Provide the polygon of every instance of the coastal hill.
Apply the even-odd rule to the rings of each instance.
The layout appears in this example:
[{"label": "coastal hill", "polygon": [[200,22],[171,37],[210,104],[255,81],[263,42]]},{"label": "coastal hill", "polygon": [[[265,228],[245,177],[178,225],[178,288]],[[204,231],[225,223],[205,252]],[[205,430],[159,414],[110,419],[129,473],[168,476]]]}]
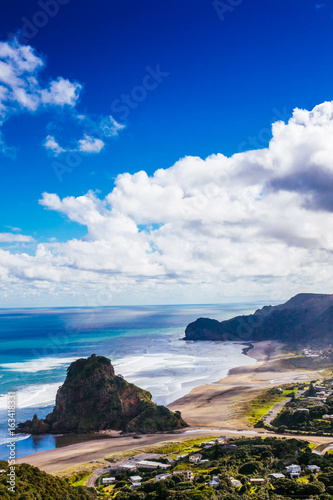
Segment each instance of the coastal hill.
[{"label": "coastal hill", "polygon": [[86,359],[78,359],[69,366],[65,382],[58,390],[54,410],[43,420],[39,420],[35,414],[33,420],[29,420],[24,423],[18,424],[17,432],[34,434],[53,433],[84,433],[109,429],[133,432],[151,433],[174,430],[188,426],[181,417],[180,412],[172,412],[163,406],[159,406],[152,402],[150,393],[126,381],[120,376],[115,375],[114,369],[109,358],[93,355]]},{"label": "coastal hill", "polygon": [[297,343],[317,345],[327,345],[333,343],[333,294],[311,294],[303,293],[295,296],[283,304],[276,306],[265,306],[258,310],[254,314],[239,316],[221,322],[213,319],[200,318],[188,325],[185,331],[185,340],[255,341],[274,340],[293,344]]}]

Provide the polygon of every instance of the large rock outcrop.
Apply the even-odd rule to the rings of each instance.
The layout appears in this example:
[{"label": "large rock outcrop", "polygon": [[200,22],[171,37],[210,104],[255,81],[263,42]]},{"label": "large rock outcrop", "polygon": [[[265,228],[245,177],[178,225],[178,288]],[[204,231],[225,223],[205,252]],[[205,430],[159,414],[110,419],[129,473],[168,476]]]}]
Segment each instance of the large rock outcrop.
[{"label": "large rock outcrop", "polygon": [[298,343],[322,346],[333,343],[333,294],[309,294],[303,293],[295,296],[283,304],[276,306],[266,306],[250,315],[239,316],[222,322],[206,318],[200,318],[187,326],[185,333],[185,340],[213,340],[236,341],[251,341],[274,340],[294,344]]},{"label": "large rock outcrop", "polygon": [[83,433],[111,429],[132,432],[152,433],[183,428],[187,426],[181,417],[180,412],[172,412],[165,407],[156,405],[152,402],[150,393],[126,381],[120,376],[115,375],[113,367],[109,359],[102,356],[93,355],[87,359],[80,359],[72,363],[68,368],[65,382],[58,390],[54,410],[43,420],[39,420],[36,415],[30,420],[18,425],[18,432],[35,434],[50,433]]}]

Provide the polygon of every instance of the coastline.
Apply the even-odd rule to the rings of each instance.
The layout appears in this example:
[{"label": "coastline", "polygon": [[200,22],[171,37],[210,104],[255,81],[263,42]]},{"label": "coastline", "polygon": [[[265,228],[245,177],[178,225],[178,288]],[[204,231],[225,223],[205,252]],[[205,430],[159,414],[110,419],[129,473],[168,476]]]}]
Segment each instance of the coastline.
[{"label": "coastline", "polygon": [[[248,435],[250,430],[260,435],[268,435],[272,433],[256,430],[244,419],[244,410],[248,402],[259,393],[272,386],[290,382],[323,378],[322,373],[315,371],[287,370],[283,364],[282,344],[271,341],[265,341],[256,343],[247,343],[243,350],[247,350],[246,355],[256,360],[254,364],[240,366],[230,369],[226,377],[214,383],[200,386],[193,389],[185,396],[168,405],[172,411],[179,410],[189,426],[188,430],[169,433],[143,435],[138,441],[131,436],[124,436],[102,439],[94,439],[86,442],[74,444],[61,448],[38,452],[18,459],[18,463],[27,463],[34,465],[47,472],[56,473],[66,468],[93,461],[103,461],[104,457],[111,454],[130,450],[134,448],[151,446],[164,441],[177,440],[183,440],[198,436],[211,435],[215,429],[217,435],[223,431],[236,431],[240,435]],[[332,442],[332,438],[319,437],[311,437],[311,441],[319,444]]]}]

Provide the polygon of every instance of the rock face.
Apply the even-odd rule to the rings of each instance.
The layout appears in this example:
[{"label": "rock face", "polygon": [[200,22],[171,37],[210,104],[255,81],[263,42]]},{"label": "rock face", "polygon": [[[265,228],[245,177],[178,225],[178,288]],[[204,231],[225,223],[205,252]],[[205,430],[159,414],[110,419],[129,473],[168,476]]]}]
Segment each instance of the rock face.
[{"label": "rock face", "polygon": [[120,376],[116,376],[110,360],[102,356],[93,355],[87,359],[80,359],[72,363],[68,368],[65,382],[58,390],[54,410],[43,420],[39,420],[36,415],[30,420],[18,425],[17,432],[36,434],[48,433],[83,433],[109,429],[131,432],[153,433],[162,431],[179,429],[188,426],[181,417],[180,412],[173,412],[162,406],[158,406],[151,401],[151,394],[126,381]]},{"label": "rock face", "polygon": [[333,343],[333,294],[307,294],[303,293],[295,296],[285,303],[277,306],[266,306],[258,310],[253,315],[239,316],[222,322],[206,318],[200,318],[187,326],[185,333],[185,340],[214,340],[237,341],[251,341],[274,340],[289,343],[297,344],[297,343],[318,345],[322,346]]}]

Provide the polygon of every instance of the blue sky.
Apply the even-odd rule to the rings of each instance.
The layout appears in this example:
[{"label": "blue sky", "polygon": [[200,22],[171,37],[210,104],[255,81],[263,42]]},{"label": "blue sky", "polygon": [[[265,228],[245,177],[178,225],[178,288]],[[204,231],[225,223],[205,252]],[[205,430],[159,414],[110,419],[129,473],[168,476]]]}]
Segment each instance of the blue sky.
[{"label": "blue sky", "polygon": [[[158,169],[168,169],[184,156],[205,157],[220,153],[229,156],[239,152],[267,147],[271,138],[270,125],[279,120],[288,121],[295,108],[310,110],[320,103],[332,100],[333,90],[332,44],[333,4],[331,0],[320,4],[311,0],[229,1],[216,3],[202,0],[158,2],[154,1],[102,0],[93,3],[85,0],[68,0],[45,2],[13,0],[0,7],[0,40],[6,43],[16,34],[20,45],[31,46],[44,65],[38,72],[39,88],[51,88],[49,83],[60,78],[79,86],[78,97],[70,104],[43,104],[32,112],[17,106],[15,112],[9,111],[0,128],[6,151],[0,157],[1,175],[1,232],[27,235],[35,240],[25,243],[4,241],[0,247],[11,254],[26,253],[34,257],[37,243],[66,242],[88,236],[87,226],[63,208],[39,204],[43,192],[54,193],[61,198],[82,196],[91,190],[99,200],[112,192],[117,174],[144,171],[150,176]],[[54,171],[54,161],[66,164],[66,155],[75,149],[77,166],[59,177]],[[100,126],[110,115],[119,129],[101,136]],[[136,221],[139,229],[165,225],[165,219]],[[57,156],[44,146],[47,138],[54,139],[61,149]],[[85,151],[81,141],[88,137],[93,141],[93,150]],[[132,93],[131,104],[119,111],[120,102]],[[56,9],[56,15],[40,14],[43,6]],[[162,292],[157,302],[170,301],[169,295]],[[209,300],[219,301],[221,297],[213,292],[208,294]],[[156,292],[148,292],[145,301],[150,301]],[[150,252],[156,251],[156,243],[150,242]],[[170,286],[182,286],[184,277]],[[190,300],[180,299],[186,302],[196,301],[192,290]],[[118,301],[126,302],[126,291]],[[163,272],[172,277],[172,272],[164,268]],[[103,144],[95,142],[97,135]],[[148,89],[141,90],[145,81]],[[231,291],[232,298],[239,292]]]}]

